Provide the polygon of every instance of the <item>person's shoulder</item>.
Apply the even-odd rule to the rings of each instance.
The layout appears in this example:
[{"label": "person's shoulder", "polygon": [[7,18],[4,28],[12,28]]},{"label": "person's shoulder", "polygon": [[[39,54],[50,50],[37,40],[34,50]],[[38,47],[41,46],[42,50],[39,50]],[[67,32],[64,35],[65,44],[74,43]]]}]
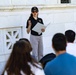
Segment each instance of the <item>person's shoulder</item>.
[{"label": "person's shoulder", "polygon": [[72,54],[68,53],[65,54],[67,54],[67,58],[69,58],[74,61],[76,62],[76,56]]},{"label": "person's shoulder", "polygon": [[57,64],[57,57],[52,60],[48,62],[47,62],[46,66],[48,67],[52,67],[53,65]]},{"label": "person's shoulder", "polygon": [[73,44],[76,49],[76,43],[73,43]]},{"label": "person's shoulder", "polygon": [[42,18],[38,17],[38,20],[42,20]]},{"label": "person's shoulder", "polygon": [[38,22],[43,23],[43,22],[42,18],[38,18]]},{"label": "person's shoulder", "polygon": [[46,75],[50,75],[51,73],[52,71],[53,73],[53,70],[56,64],[55,60],[54,59],[51,61],[47,62],[44,68],[44,71]]},{"label": "person's shoulder", "polygon": [[45,75],[44,70],[42,69],[36,69],[35,71],[35,75]]},{"label": "person's shoulder", "polygon": [[[38,64],[37,63],[34,63],[36,66],[33,65],[31,63],[28,63],[31,66],[31,69],[33,73],[36,75],[39,75],[40,74],[40,75],[45,75],[41,65],[39,63]],[[36,66],[38,66],[36,67]]]},{"label": "person's shoulder", "polygon": [[34,63],[34,65],[30,63],[28,63],[31,67],[32,68],[37,68],[42,69],[42,68],[41,64],[37,63]]},{"label": "person's shoulder", "polygon": [[37,64],[38,68],[36,66],[35,69],[35,75],[45,75],[44,72],[44,71],[41,65],[39,64]]},{"label": "person's shoulder", "polygon": [[54,59],[48,62],[47,62],[45,67],[50,68],[51,67],[52,68],[56,66],[60,66],[58,65],[62,62],[60,61],[62,58],[62,56],[56,56]]},{"label": "person's shoulder", "polygon": [[31,20],[31,19],[30,17],[27,21]]}]

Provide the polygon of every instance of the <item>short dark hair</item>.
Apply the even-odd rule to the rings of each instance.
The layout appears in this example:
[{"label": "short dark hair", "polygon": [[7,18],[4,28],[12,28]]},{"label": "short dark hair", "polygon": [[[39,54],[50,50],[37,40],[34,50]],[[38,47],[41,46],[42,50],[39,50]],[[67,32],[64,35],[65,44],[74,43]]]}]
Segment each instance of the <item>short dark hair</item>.
[{"label": "short dark hair", "polygon": [[65,35],[68,42],[74,42],[75,38],[75,32],[72,30],[67,30],[66,32],[65,30]]},{"label": "short dark hair", "polygon": [[60,33],[56,33],[53,37],[52,40],[52,44],[56,52],[57,51],[61,51],[66,50],[66,38],[64,34]]}]

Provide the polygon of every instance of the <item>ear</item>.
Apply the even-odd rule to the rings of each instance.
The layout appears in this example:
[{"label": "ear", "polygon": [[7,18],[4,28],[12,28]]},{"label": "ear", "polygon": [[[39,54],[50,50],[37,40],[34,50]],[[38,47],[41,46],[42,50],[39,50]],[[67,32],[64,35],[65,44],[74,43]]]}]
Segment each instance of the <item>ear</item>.
[{"label": "ear", "polygon": [[53,50],[54,48],[53,43],[52,45]]},{"label": "ear", "polygon": [[55,49],[52,43],[52,47],[55,52]]}]

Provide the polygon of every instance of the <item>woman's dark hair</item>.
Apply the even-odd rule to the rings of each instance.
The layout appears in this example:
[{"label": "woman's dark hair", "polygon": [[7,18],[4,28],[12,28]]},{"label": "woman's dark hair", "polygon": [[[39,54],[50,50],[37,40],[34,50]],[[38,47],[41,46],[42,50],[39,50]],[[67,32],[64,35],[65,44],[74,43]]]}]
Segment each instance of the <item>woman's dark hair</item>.
[{"label": "woman's dark hair", "polygon": [[33,65],[37,67],[35,64],[36,63],[38,63],[34,61],[30,54],[30,53],[32,50],[31,44],[29,42],[22,40],[20,40],[16,42],[13,47],[12,52],[9,58],[9,60],[8,60],[4,70],[3,75],[4,75],[5,69],[7,71],[8,75],[13,75],[13,74],[17,75],[21,75],[20,71],[21,71],[25,74],[28,75],[32,74],[30,75],[34,75],[32,71],[31,72],[31,68],[28,64],[29,61],[32,65]]},{"label": "woman's dark hair", "polygon": [[23,40],[28,42],[29,43],[30,43],[28,39],[26,38],[20,38],[19,41]]},{"label": "woman's dark hair", "polygon": [[33,16],[31,12],[29,19],[29,21],[32,17],[33,19]]}]

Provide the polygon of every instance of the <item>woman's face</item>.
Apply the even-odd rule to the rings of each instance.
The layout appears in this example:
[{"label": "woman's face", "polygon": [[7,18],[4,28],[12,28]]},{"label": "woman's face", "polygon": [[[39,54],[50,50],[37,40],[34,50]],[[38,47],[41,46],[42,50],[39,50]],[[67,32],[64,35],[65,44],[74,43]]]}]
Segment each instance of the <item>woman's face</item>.
[{"label": "woman's face", "polygon": [[36,11],[32,12],[33,17],[38,17],[38,13],[39,12]]}]

